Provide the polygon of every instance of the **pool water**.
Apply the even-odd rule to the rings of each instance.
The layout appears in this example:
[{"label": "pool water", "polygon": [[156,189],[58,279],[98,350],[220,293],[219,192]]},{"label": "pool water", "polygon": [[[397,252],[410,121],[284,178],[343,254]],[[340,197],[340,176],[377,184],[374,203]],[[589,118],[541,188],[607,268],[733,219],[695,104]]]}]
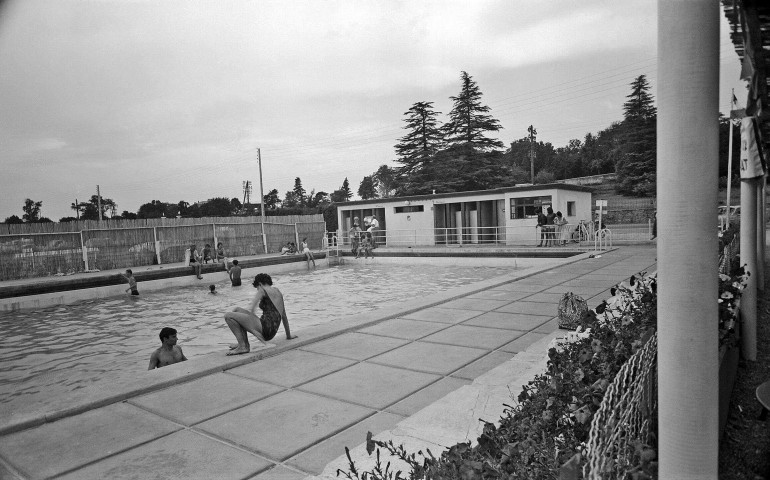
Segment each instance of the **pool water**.
[{"label": "pool water", "polygon": [[[218,350],[224,351],[235,339],[223,320],[223,313],[237,306],[247,308],[256,291],[244,275],[244,286],[232,288],[227,281],[216,283],[217,294],[209,294],[208,283],[192,287],[181,287],[144,293],[139,282],[140,297],[129,296],[95,300],[30,312],[0,313],[0,412],[13,411],[14,406],[31,401],[45,403],[46,398],[84,388],[104,379],[136,374],[148,368],[150,353],[160,346],[158,334],[162,327],[169,326],[178,329],[179,344],[188,358]],[[380,264],[355,264],[315,270],[273,275],[274,286],[283,292],[292,333],[301,335],[304,328],[334,321],[338,318],[378,309],[383,306],[510,273],[513,268]],[[252,338],[253,346],[259,343]]]}]

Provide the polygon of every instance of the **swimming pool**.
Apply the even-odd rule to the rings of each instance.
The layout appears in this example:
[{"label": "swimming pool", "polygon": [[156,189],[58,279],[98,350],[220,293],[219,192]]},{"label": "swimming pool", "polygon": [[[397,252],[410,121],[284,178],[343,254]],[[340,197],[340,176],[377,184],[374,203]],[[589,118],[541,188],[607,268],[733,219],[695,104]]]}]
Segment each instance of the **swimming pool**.
[{"label": "swimming pool", "polygon": [[[170,326],[178,330],[179,343],[188,358],[218,350],[225,351],[225,345],[235,340],[223,320],[223,313],[237,306],[247,307],[255,292],[245,274],[243,287],[231,287],[227,281],[216,282],[217,295],[209,294],[208,283],[142,293],[139,298],[127,296],[89,301],[30,312],[0,313],[0,366],[0,412],[14,411],[15,406],[32,401],[46,404],[44,399],[90,386],[104,379],[136,374],[147,369],[150,355],[160,344],[158,333],[163,326]],[[350,262],[345,265],[311,271],[290,272],[273,275],[274,286],[283,291],[292,332],[301,335],[303,329],[333,321],[338,318],[371,311],[401,301],[511,273],[513,267],[416,265]],[[257,269],[250,269],[245,272],[253,276]]]}]

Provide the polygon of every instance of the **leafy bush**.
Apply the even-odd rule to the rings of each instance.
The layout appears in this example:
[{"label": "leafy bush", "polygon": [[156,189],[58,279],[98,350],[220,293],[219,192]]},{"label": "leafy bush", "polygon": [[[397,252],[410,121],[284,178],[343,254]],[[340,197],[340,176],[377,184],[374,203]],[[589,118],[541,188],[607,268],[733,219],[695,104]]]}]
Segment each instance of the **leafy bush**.
[{"label": "leafy bush", "polygon": [[[393,443],[374,440],[369,432],[366,451],[377,454],[375,468],[365,472],[358,471],[346,448],[350,469],[336,472],[352,480],[444,479],[459,478],[470,480],[515,478],[532,479],[578,478],[591,426],[591,419],[599,407],[606,391],[620,369],[646,342],[656,332],[657,310],[656,277],[652,276],[631,277],[630,283],[612,289],[613,295],[583,317],[577,330],[549,347],[546,373],[537,376],[524,387],[513,406],[507,405],[499,426],[486,422],[476,445],[459,443],[445,451],[437,458],[430,451],[411,454]],[[742,270],[734,277],[720,276],[720,342],[729,342],[734,335],[735,305],[746,282]],[[657,478],[656,445],[654,434],[648,445],[639,443],[629,475],[631,479]],[[407,474],[391,470],[389,462],[383,465],[380,459],[380,449],[405,462],[412,470]]]}]

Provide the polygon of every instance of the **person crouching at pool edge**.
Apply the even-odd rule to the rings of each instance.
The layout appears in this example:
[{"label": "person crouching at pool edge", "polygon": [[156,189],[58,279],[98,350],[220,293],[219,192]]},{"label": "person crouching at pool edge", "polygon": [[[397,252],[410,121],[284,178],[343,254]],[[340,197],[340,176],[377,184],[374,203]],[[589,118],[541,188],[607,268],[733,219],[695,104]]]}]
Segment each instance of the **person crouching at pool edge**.
[{"label": "person crouching at pool edge", "polygon": [[[248,333],[252,333],[260,342],[266,345],[266,342],[274,338],[282,322],[288,340],[298,338],[291,335],[282,293],[276,288],[272,286],[272,279],[268,274],[260,273],[254,279],[253,286],[257,289],[257,293],[251,303],[248,310],[238,307],[224,315],[224,319],[234,335],[238,343],[230,345],[230,350],[226,355],[236,355],[248,353],[250,349],[248,338]],[[262,310],[262,314],[259,318],[255,312],[257,306]]]},{"label": "person crouching at pool edge", "polygon": [[177,346],[177,331],[173,328],[165,327],[160,330],[159,336],[162,343],[162,346],[152,353],[148,370],[162,367],[187,360],[182,351],[181,347]]}]

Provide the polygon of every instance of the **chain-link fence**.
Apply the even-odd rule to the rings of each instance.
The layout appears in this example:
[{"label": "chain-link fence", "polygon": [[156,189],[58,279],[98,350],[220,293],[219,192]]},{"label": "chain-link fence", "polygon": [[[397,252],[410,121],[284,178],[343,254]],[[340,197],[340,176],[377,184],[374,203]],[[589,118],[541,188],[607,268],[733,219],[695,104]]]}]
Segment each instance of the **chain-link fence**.
[{"label": "chain-link fence", "polygon": [[628,469],[640,463],[639,457],[643,451],[641,447],[652,443],[651,435],[657,430],[657,336],[653,335],[642,348],[638,351],[624,364],[607,390],[599,408],[592,420],[587,449],[587,462],[584,468],[584,477],[590,480],[602,480],[625,479]]}]

